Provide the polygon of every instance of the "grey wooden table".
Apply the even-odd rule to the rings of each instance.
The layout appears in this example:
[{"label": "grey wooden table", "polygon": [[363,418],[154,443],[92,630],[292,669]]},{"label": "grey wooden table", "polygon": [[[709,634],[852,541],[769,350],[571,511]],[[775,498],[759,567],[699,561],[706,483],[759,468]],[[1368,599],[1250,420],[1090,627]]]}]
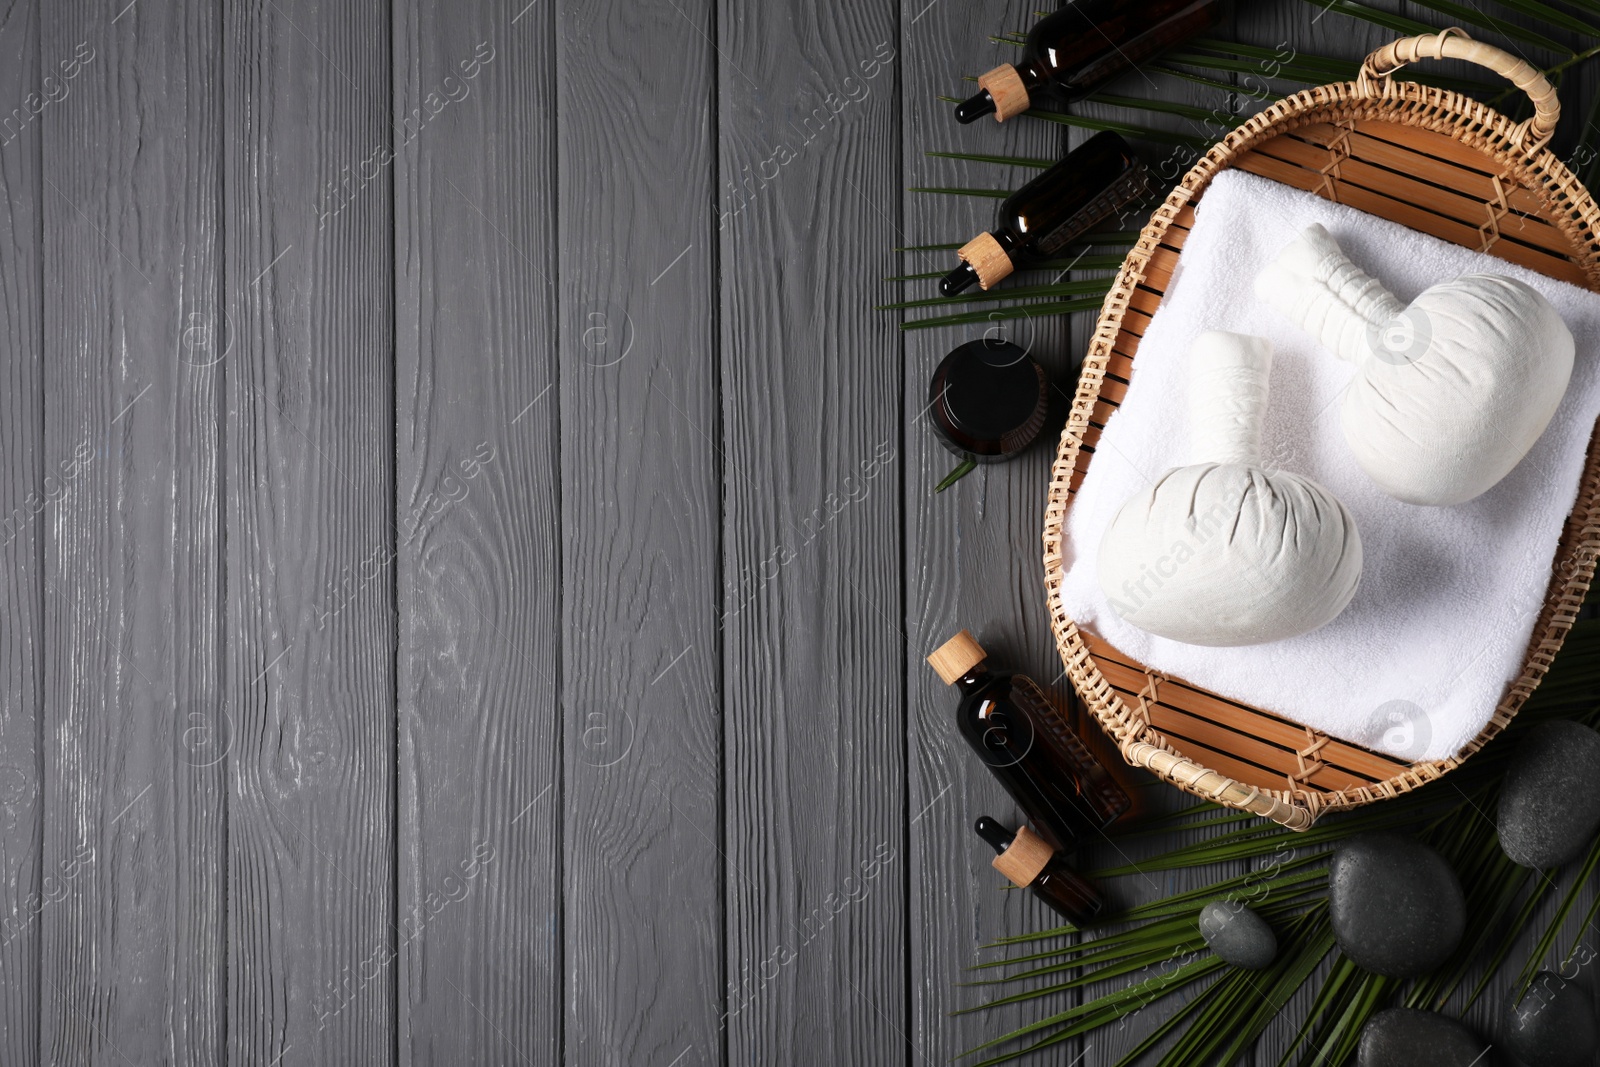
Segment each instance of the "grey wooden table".
[{"label": "grey wooden table", "polygon": [[[1057,153],[1059,129],[1037,121],[959,128],[936,99],[1008,54],[987,35],[1028,25],[1033,4],[947,0],[570,2],[566,0],[7,0],[0,11],[0,478],[4,618],[0,628],[0,1064],[620,1064],[939,1064],[1026,1015],[948,1016],[973,998],[955,985],[986,939],[1046,921],[1025,895],[1005,892],[968,828],[974,814],[1011,811],[951,730],[951,699],[922,659],[963,625],[1045,680],[1056,677],[1038,563],[1047,451],[929,494],[952,462],[917,421],[932,365],[969,331],[899,332],[889,276],[948,262],[895,247],[970,236],[993,201],[908,194],[914,184],[1015,185],[1021,173],[923,157],[925,148]],[[1229,31],[1355,56],[1386,36],[1294,0],[1262,0]],[[1065,382],[1086,323],[1037,322],[1029,338]],[[1138,1027],[1072,1045],[1051,1062],[1109,1063],[1138,1037]],[[1172,81],[1171,98],[1226,105],[1227,94]],[[1148,897],[1179,886],[1166,875],[1127,890]]]}]

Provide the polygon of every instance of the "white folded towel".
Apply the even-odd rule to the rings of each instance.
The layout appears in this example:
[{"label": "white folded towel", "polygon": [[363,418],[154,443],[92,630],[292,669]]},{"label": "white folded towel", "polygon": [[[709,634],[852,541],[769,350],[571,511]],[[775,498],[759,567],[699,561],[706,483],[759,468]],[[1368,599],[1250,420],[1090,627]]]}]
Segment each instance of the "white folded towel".
[{"label": "white folded towel", "polygon": [[[1126,398],[1099,439],[1087,474],[1068,511],[1063,609],[1076,623],[1157,670],[1365,747],[1412,761],[1453,756],[1482,730],[1518,672],[1548,584],[1560,531],[1574,500],[1600,404],[1600,296],[1263,178],[1230,169],[1215,178],[1203,196],[1177,271],[1140,344]],[[1525,281],[1552,301],[1576,339],[1576,362],[1569,391],[1545,433],[1524,460],[1496,487],[1464,505],[1435,509],[1400,503],[1381,492],[1356,465],[1341,434],[1337,403],[1354,370],[1253,297],[1253,278],[1301,229],[1314,221],[1325,226],[1351,259],[1407,303],[1431,285],[1473,272],[1494,272]],[[1192,462],[1186,357],[1197,334],[1212,328],[1266,336],[1276,349],[1262,452],[1269,463],[1313,478],[1334,493],[1355,517],[1366,556],[1361,585],[1349,607],[1329,625],[1298,638],[1240,648],[1199,647],[1156,637],[1125,623],[1111,611],[1095,577],[1099,540],[1122,502],[1170,468]]]}]

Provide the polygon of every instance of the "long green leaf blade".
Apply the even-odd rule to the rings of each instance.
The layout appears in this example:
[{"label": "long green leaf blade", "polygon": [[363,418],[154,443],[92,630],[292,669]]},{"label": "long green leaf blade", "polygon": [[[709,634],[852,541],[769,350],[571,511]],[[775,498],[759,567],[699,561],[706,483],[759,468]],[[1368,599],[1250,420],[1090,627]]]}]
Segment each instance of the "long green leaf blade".
[{"label": "long green leaf blade", "polygon": [[1482,8],[1456,3],[1452,0],[1415,0],[1419,5],[1440,13],[1455,22],[1488,30],[1499,35],[1559,54],[1571,55],[1572,51],[1548,37],[1535,31],[1495,18]]}]

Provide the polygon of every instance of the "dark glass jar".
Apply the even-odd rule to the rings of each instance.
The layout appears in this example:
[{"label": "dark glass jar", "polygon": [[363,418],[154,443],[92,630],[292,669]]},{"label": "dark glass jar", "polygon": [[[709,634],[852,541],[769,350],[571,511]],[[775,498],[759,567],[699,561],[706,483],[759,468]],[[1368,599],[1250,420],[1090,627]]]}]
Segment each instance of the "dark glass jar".
[{"label": "dark glass jar", "polygon": [[954,296],[978,283],[985,291],[1016,270],[1055,256],[1071,243],[1149,192],[1149,176],[1145,164],[1118,134],[1108,131],[1096,134],[1005,199],[1000,205],[995,228],[972,239],[957,252],[963,263],[941,279],[940,290],[944,296]]},{"label": "dark glass jar", "polygon": [[947,684],[956,685],[962,693],[956,720],[962,734],[1023,811],[1029,824],[1057,852],[1068,853],[1079,843],[1100,838],[1108,826],[1134,809],[1132,797],[1093,755],[1032,680],[1021,674],[991,672],[985,668],[986,653],[965,629],[930,655],[929,662]]},{"label": "dark glass jar", "polygon": [[1017,345],[1002,340],[974,340],[955,348],[939,364],[929,384],[929,418],[938,438],[947,449],[966,460],[986,462],[1008,459],[1029,447],[1049,421],[1050,403],[1048,380],[1042,367]]},{"label": "dark glass jar", "polygon": [[1061,855],[1023,825],[1013,833],[992,817],[982,816],[975,823],[976,832],[995,849],[994,867],[1018,885],[1027,888],[1040,900],[1076,927],[1084,928],[1098,921],[1104,911],[1103,899],[1094,884],[1067,865]]},{"label": "dark glass jar", "polygon": [[979,77],[980,91],[956,107],[957,120],[967,124],[991,112],[1001,122],[1045,101],[1064,103],[1081,98],[1105,82],[1170,47],[1217,24],[1222,14],[1221,0],[1071,0],[1066,6],[1044,18],[1028,33],[1019,63],[1001,65]]}]

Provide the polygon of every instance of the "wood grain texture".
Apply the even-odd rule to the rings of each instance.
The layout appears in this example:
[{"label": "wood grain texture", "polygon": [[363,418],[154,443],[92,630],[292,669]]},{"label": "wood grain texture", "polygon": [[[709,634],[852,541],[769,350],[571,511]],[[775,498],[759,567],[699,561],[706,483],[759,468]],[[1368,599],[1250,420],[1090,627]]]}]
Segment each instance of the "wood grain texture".
[{"label": "wood grain texture", "polygon": [[390,1064],[396,1043],[395,789],[394,408],[390,17],[387,3],[332,7],[309,0],[231,1],[224,5],[226,304],[233,329],[226,359],[227,708],[232,728],[228,841],[228,1047],[232,1063]]},{"label": "wood grain texture", "polygon": [[[988,334],[1018,342],[1045,366],[1057,386],[1070,391],[1074,355],[1066,320],[1023,320],[906,332],[903,405],[905,464],[907,762],[912,972],[912,1025],[923,1063],[948,1063],[962,1052],[1043,1015],[1037,1003],[959,1016],[949,1014],[997,995],[993,989],[959,988],[972,965],[996,957],[980,947],[1000,936],[1056,925],[1059,920],[1031,895],[1007,890],[1005,880],[989,866],[993,853],[972,831],[976,817],[987,813],[1012,825],[1019,817],[1007,794],[955,730],[957,695],[924,663],[926,654],[962,627],[972,630],[998,665],[1024,671],[1049,688],[1060,673],[1044,601],[1039,539],[1053,441],[1046,441],[1011,462],[980,467],[940,496],[931,490],[958,460],[937,441],[927,419],[929,381],[940,360],[955,346]],[[1034,177],[1038,170],[924,157],[929,149],[1053,159],[1064,149],[1060,127],[1028,118],[959,125],[941,96],[967,96],[969,84],[960,79],[1017,58],[1017,48],[988,40],[992,35],[1032,27],[1039,4],[1017,0],[996,6],[905,0],[903,16],[903,185],[1013,189]],[[906,244],[959,241],[993,227],[996,200],[907,193],[903,213]],[[935,251],[904,256],[904,273],[949,269],[954,254]],[[936,295],[936,279],[906,282],[905,300]],[[1073,1041],[1054,1052],[1064,1064],[1083,1052]],[[1070,994],[1049,1002],[1055,1011],[1077,1002]]]},{"label": "wood grain texture", "polygon": [[[32,114],[27,97],[39,83],[40,18],[38,0],[15,0],[0,11],[0,112],[11,119],[9,126],[0,119],[0,609],[6,624],[0,628],[0,1061],[22,1067],[38,1063],[40,866],[42,862],[41,764],[43,637],[43,537],[47,500],[43,418],[41,188],[41,132],[25,120]],[[61,492],[61,473],[50,470],[50,492]]]},{"label": "wood grain texture", "polygon": [[563,1],[557,7],[558,218],[562,576],[563,860],[567,1063],[668,1065],[719,1062],[722,1045],[721,693],[717,633],[719,509],[715,336],[713,22],[705,0]]},{"label": "wood grain texture", "polygon": [[37,119],[43,142],[45,462],[61,471],[64,487],[45,523],[45,787],[41,991],[42,1058],[46,1063],[215,1063],[222,1048],[222,770],[189,743],[216,724],[219,643],[219,372],[203,341],[217,311],[218,25],[213,7],[199,2],[153,5],[114,21],[98,2],[47,4],[42,22],[43,67],[60,89]]},{"label": "wood grain texture", "polygon": [[725,2],[719,6],[720,232],[726,606],[724,637],[729,1063],[901,1063],[912,1053],[906,1003],[905,850],[903,627],[900,533],[900,345],[892,318],[872,308],[899,241],[898,86],[900,47],[896,5],[886,0],[832,6],[790,0],[753,6]]},{"label": "wood grain texture", "polygon": [[543,110],[527,103],[554,98],[554,5],[514,8],[488,0],[450,6],[402,0],[395,9],[397,562],[399,609],[399,1063],[404,1064],[558,1063],[562,1036],[560,920],[560,570],[554,228],[554,129]]}]

